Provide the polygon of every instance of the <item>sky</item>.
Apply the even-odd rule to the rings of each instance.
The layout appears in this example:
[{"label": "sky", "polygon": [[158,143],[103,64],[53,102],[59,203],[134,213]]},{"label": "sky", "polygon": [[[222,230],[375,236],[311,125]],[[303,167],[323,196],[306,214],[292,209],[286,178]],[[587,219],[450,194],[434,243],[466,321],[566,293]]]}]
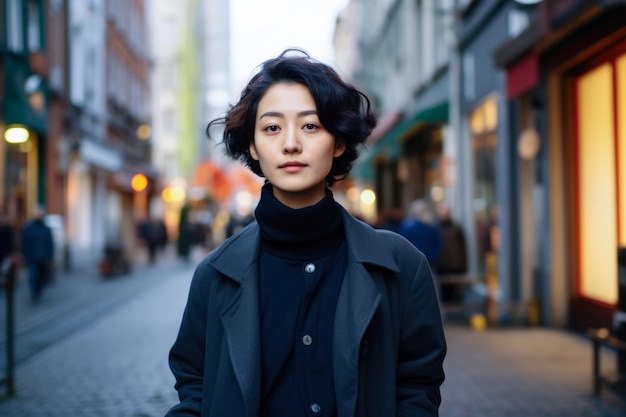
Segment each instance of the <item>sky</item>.
[{"label": "sky", "polygon": [[237,92],[241,90],[259,64],[268,59],[279,55],[286,47],[299,47],[306,50],[313,58],[334,66],[334,56],[332,42],[337,14],[347,6],[349,0],[230,0],[231,26],[231,66],[233,73],[233,87]]}]

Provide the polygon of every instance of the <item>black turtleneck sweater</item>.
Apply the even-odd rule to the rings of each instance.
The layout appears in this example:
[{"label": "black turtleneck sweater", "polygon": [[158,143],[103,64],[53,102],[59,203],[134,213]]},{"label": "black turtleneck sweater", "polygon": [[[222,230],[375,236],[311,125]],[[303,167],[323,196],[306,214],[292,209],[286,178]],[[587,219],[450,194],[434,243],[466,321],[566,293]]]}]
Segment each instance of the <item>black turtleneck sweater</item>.
[{"label": "black turtleneck sweater", "polygon": [[262,417],[336,416],[336,403],[334,389],[332,359],[332,339],[334,318],[339,291],[346,268],[346,254],[342,215],[338,204],[334,200],[330,189],[322,201],[312,206],[300,209],[292,209],[279,202],[273,195],[271,185],[267,183],[263,188],[260,201],[255,212],[261,233],[261,249],[259,266],[262,354]]}]

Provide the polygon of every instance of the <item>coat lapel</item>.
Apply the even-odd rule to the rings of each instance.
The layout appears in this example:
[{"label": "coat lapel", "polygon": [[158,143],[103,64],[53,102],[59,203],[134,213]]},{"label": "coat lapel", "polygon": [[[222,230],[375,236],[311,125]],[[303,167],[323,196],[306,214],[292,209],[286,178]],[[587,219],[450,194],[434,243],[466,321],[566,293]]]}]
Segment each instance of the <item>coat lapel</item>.
[{"label": "coat lapel", "polygon": [[[362,339],[381,301],[382,296],[376,282],[382,280],[380,268],[398,272],[399,268],[394,261],[384,256],[378,247],[377,231],[355,219],[344,210],[344,226],[346,234],[348,262],[348,267],[339,296],[335,319],[333,352],[334,370],[336,389],[338,415],[341,417],[354,415],[357,400],[358,380],[358,366],[360,350]],[[375,265],[379,268],[368,270],[367,265]]]},{"label": "coat lapel", "polygon": [[354,415],[357,397],[358,381],[358,365],[361,340],[381,300],[381,294],[371,276],[362,264],[354,262],[349,264],[346,276],[343,282],[338,301],[334,329],[333,356],[336,397],[341,400],[337,402],[338,416],[350,416]]},{"label": "coat lapel", "polygon": [[260,407],[261,354],[259,347],[261,343],[260,332],[260,320],[257,255],[259,246],[259,238],[258,227],[256,223],[226,247],[222,248],[215,258],[213,264],[219,271],[232,280],[232,285],[227,285],[223,291],[224,307],[221,312],[221,318],[227,342],[231,363],[241,390],[248,416],[256,416]]}]

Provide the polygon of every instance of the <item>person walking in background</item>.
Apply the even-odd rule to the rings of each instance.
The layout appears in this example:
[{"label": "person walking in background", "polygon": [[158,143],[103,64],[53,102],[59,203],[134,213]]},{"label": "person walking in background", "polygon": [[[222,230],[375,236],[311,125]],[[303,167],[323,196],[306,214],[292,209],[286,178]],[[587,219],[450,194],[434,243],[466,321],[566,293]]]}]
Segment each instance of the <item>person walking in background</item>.
[{"label": "person walking in background", "polygon": [[467,272],[467,256],[466,241],[464,232],[460,225],[453,221],[448,205],[442,202],[438,205],[439,223],[439,227],[442,245],[442,250],[435,264],[438,272],[444,274],[459,274]]},{"label": "person walking in background", "polygon": [[380,220],[377,225],[377,227],[392,231],[398,233],[401,224],[404,217],[401,209],[396,207],[390,209],[383,213]]},{"label": "person walking in background", "polygon": [[407,239],[426,256],[430,265],[434,273],[436,270],[436,263],[442,251],[442,242],[438,223],[433,211],[428,203],[422,199],[417,199],[411,203],[407,215],[401,223],[399,227],[398,232]]},{"label": "person walking in background", "polygon": [[[445,202],[441,202],[437,206],[439,217],[439,227],[442,244],[442,250],[435,264],[435,268],[438,275],[455,274],[463,274],[467,272],[467,252],[465,234],[461,226],[452,220],[449,207]],[[441,296],[443,302],[460,302],[463,296],[462,293],[463,287],[444,283],[441,286]]]},{"label": "person walking in background", "polygon": [[366,95],[344,82],[331,67],[314,60],[301,51],[288,50],[262,64],[242,92],[239,102],[229,109],[224,118],[210,122],[207,131],[216,123],[224,125],[223,136],[226,153],[266,179],[255,213],[255,220],[226,240],[196,267],[179,331],[168,357],[180,400],[166,416],[258,416],[273,417],[346,416],[359,417],[408,416],[438,416],[446,344],[435,290],[427,258],[405,239],[389,230],[375,229],[354,217],[334,199],[331,187],[346,176],[358,155],[358,147],[367,139],[376,122]]},{"label": "person walking in background", "polygon": [[177,256],[185,262],[189,261],[190,254],[194,236],[189,217],[190,213],[190,206],[186,203],[181,209],[179,218],[177,244]]},{"label": "person walking in background", "polygon": [[45,286],[52,278],[52,273],[54,254],[54,242],[51,229],[44,223],[45,209],[39,205],[35,210],[34,218],[25,226],[22,232],[21,247],[22,256],[27,266],[28,272],[31,300],[35,302],[39,301]]},{"label": "person walking in background", "polygon": [[155,236],[157,247],[157,251],[162,252],[166,250],[169,240],[168,233],[166,225],[164,221],[161,217],[154,217],[153,222],[155,230]]},{"label": "person walking in background", "polygon": [[139,222],[137,229],[138,236],[139,238],[146,248],[148,256],[148,263],[153,265],[156,261],[157,250],[159,244],[158,240],[156,223],[150,218],[147,217]]}]

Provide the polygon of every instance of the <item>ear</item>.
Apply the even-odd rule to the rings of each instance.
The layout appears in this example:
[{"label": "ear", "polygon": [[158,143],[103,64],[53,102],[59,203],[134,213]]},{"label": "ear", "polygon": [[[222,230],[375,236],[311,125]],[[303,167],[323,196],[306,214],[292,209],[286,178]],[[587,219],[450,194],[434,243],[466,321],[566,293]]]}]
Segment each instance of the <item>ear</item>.
[{"label": "ear", "polygon": [[335,158],[340,156],[344,153],[346,149],[346,145],[345,142],[341,141],[336,141],[334,153],[333,155]]},{"label": "ear", "polygon": [[258,161],[259,159],[254,142],[255,141],[251,141],[249,147],[249,151],[251,156],[254,160]]}]

